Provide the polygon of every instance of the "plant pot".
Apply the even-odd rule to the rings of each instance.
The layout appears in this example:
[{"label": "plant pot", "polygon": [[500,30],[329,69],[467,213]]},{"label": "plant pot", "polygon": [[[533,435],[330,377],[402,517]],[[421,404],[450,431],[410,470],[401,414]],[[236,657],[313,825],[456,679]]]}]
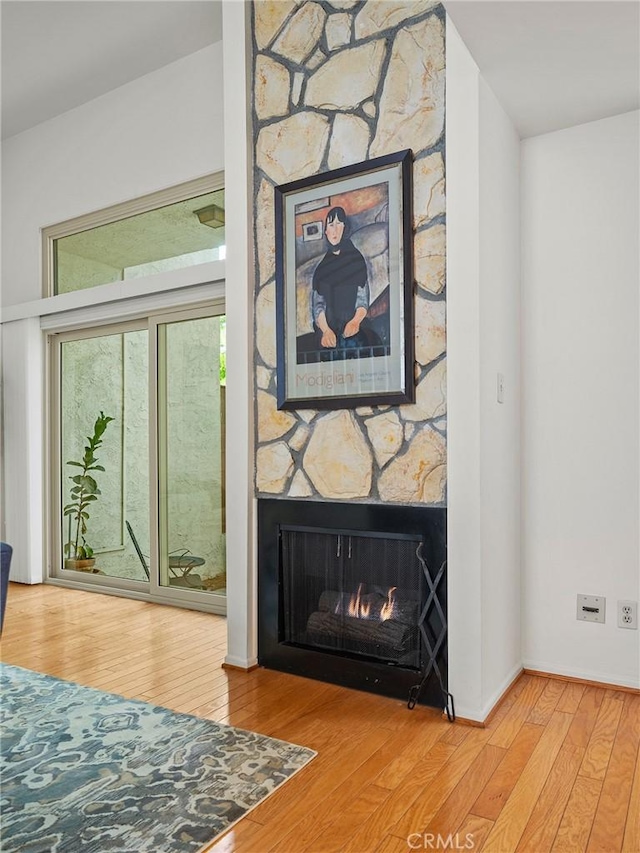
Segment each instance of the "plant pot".
[{"label": "plant pot", "polygon": [[64,560],[64,568],[68,570],[89,572],[93,573],[96,560],[95,558],[79,559],[73,559],[69,558]]}]

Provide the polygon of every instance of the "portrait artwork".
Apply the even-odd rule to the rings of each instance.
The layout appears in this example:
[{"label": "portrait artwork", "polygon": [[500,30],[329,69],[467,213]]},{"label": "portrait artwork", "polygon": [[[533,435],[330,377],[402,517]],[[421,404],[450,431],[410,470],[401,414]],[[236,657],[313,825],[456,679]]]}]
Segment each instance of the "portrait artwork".
[{"label": "portrait artwork", "polygon": [[413,401],[412,283],[411,236],[410,152],[404,151],[276,188],[276,264],[278,343],[278,400],[280,408],[334,408]]}]

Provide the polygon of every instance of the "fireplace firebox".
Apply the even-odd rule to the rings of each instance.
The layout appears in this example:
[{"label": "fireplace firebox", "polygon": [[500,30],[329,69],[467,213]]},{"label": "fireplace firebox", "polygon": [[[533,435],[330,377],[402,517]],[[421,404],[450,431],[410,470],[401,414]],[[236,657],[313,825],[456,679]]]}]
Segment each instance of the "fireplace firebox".
[{"label": "fireplace firebox", "polygon": [[266,667],[399,698],[444,708],[447,686],[446,599],[446,510],[442,508],[332,503],[261,498],[258,503],[259,663]]}]

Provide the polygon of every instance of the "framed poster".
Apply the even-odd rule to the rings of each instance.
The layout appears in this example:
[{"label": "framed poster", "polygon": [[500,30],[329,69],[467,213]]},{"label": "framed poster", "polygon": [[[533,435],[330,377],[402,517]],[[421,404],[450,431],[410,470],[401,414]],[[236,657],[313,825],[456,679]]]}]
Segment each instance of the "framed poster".
[{"label": "framed poster", "polygon": [[412,151],[406,150],[275,187],[277,352],[278,409],[313,408],[338,408],[414,402],[412,215],[411,194]]}]

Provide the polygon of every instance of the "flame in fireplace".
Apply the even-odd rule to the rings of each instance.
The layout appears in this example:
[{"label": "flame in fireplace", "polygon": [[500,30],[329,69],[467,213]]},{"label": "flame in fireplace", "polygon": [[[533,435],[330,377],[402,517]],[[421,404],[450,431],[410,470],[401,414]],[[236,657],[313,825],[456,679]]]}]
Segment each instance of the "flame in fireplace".
[{"label": "flame in fireplace", "polygon": [[363,584],[360,582],[357,593],[352,595],[350,601],[348,608],[348,615],[354,618],[368,618],[370,611],[370,606],[361,601],[361,595]]},{"label": "flame in fireplace", "polygon": [[393,616],[394,606],[394,594],[397,588],[398,587],[393,587],[388,590],[387,596],[387,600],[381,609],[380,616],[381,621],[385,621],[389,619]]},{"label": "flame in fireplace", "polygon": [[[379,610],[373,610],[371,601],[363,599],[363,594],[362,592],[364,584],[360,582],[357,592],[351,594],[347,610],[347,615],[353,618],[386,621],[393,617],[395,604],[395,592],[398,587],[393,587],[388,590],[386,600]],[[343,612],[340,601],[339,601],[335,609],[336,614]]]}]

